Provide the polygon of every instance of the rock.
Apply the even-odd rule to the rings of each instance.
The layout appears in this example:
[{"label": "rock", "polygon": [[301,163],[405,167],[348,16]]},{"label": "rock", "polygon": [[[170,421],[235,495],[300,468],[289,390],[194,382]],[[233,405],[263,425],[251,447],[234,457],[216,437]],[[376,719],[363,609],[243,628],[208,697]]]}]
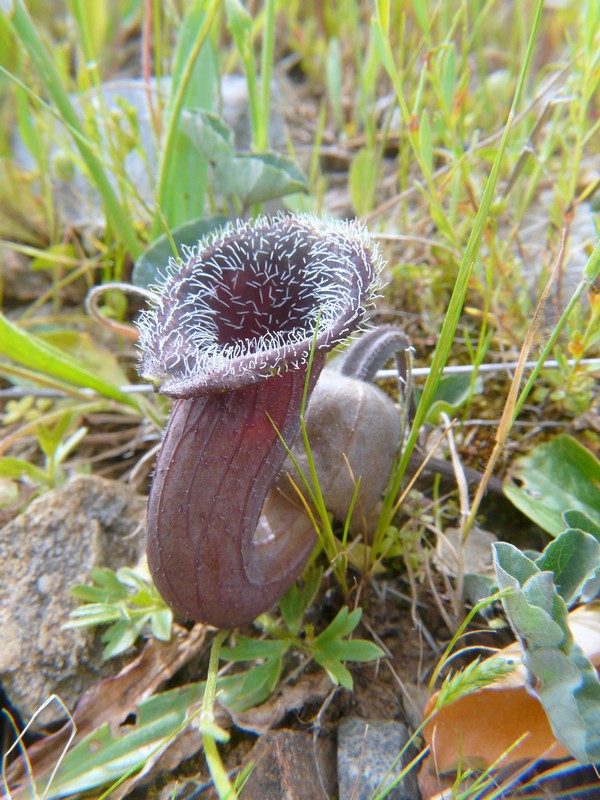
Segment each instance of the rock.
[{"label": "rock", "polygon": [[[457,577],[459,573],[484,574],[493,575],[493,545],[499,538],[492,533],[475,526],[470,533],[464,545],[461,545],[461,531],[456,528],[448,528],[444,531],[444,535],[438,538],[434,560],[436,567],[442,572],[452,577]],[[462,558],[462,570],[460,563]]]},{"label": "rock", "polygon": [[[409,733],[405,725],[392,721],[370,720],[349,716],[341,721],[338,730],[338,748],[337,765],[340,800],[368,800],[391,784],[416,754],[416,750],[410,746],[400,759],[399,755],[409,738]],[[412,769],[386,796],[389,800],[419,800],[419,794],[416,769]]]},{"label": "rock", "polygon": [[15,251],[8,246],[2,245],[0,249],[0,272],[2,276],[2,288],[5,305],[27,303],[36,300],[51,287],[51,277],[48,272],[31,270],[29,266],[31,260],[22,254]]},{"label": "rock", "polygon": [[241,798],[268,800],[298,800],[302,798],[317,800],[334,796],[335,790],[335,755],[333,743],[327,738],[317,738],[315,751],[312,734],[288,730],[271,731],[260,737],[242,767],[252,764],[252,769],[241,793]]},{"label": "rock", "polygon": [[[223,76],[221,83],[221,109],[220,113],[224,121],[234,132],[234,140],[236,149],[240,151],[250,151],[252,144],[252,134],[247,84],[245,76],[237,74]],[[269,147],[276,151],[287,152],[287,143],[285,123],[281,108],[283,101],[277,82],[271,81],[271,104],[269,124]]]},{"label": "rock", "polygon": [[[23,512],[0,530],[0,625],[2,643],[0,649],[0,681],[11,703],[26,719],[32,716],[44,701],[55,692],[71,710],[82,693],[100,678],[115,672],[115,662],[102,663],[100,642],[84,630],[62,630],[71,612],[79,603],[68,594],[71,587],[85,581],[90,568],[103,566],[114,569],[136,563],[142,551],[143,539],[139,529],[145,517],[145,499],[136,495],[124,484],[92,476],[78,476],[59,489],[47,493],[37,499]],[[52,703],[38,721],[38,725],[47,725],[63,716],[56,703]]]}]

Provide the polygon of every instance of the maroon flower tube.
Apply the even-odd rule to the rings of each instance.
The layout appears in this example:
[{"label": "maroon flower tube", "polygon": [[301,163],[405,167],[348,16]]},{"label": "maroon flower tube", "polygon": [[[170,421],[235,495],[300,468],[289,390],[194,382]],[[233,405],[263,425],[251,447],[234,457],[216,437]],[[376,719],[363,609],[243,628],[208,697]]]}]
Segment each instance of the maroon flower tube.
[{"label": "maroon flower tube", "polygon": [[286,517],[273,508],[260,518],[267,495],[286,456],[281,438],[290,446],[299,430],[301,406],[310,353],[314,346],[309,392],[316,382],[328,351],[357,329],[378,288],[381,259],[358,224],[323,221],[309,216],[277,217],[233,224],[185,253],[187,261],[172,261],[163,284],[158,288],[154,307],[140,316],[141,374],[163,394],[177,399],[167,426],[149,497],[147,531],[148,564],[155,583],[168,604],[184,616],[220,627],[232,627],[250,621],[273,605],[299,575],[314,544],[315,535],[297,515]]}]

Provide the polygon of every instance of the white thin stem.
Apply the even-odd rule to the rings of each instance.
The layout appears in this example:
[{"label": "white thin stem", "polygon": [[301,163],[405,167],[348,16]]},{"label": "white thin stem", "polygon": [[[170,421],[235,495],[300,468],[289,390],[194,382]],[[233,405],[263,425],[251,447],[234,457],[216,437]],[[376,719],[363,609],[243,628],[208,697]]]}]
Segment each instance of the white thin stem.
[{"label": "white thin stem", "polygon": [[[478,367],[471,365],[460,365],[448,366],[443,370],[443,375],[464,374],[471,374],[475,369],[483,373],[494,373],[513,370],[517,368],[517,362],[507,362],[495,364],[483,364]],[[58,390],[16,387],[0,390],[0,399],[16,399],[26,396],[49,398],[60,398],[68,395]],[[129,384],[119,387],[120,391],[130,394],[148,394],[154,391],[153,387],[148,384]],[[600,358],[589,358],[578,360],[569,360],[565,363],[569,366],[589,366],[600,369]],[[376,372],[375,379],[397,378],[397,370],[387,369]],[[430,370],[426,367],[412,369],[412,377],[418,377],[428,376]],[[555,369],[561,366],[558,361],[550,360],[544,363],[544,369]],[[78,389],[79,393],[95,397],[97,393],[93,389]],[[538,362],[528,360],[525,365],[525,369],[533,369]]]}]

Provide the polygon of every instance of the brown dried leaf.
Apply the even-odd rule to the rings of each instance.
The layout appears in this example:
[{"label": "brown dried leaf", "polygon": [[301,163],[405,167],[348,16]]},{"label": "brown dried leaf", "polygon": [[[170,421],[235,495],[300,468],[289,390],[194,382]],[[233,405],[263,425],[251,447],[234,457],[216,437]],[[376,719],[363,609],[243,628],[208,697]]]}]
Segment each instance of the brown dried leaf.
[{"label": "brown dried leaf", "polygon": [[[140,655],[116,675],[102,680],[82,695],[73,713],[73,721],[77,730],[73,746],[107,721],[119,725],[133,712],[138,704],[152,695],[161,683],[169,679],[203,647],[207,629],[205,625],[197,624],[190,631],[174,626],[172,639],[168,642],[161,642],[153,639],[149,641]],[[52,770],[60,758],[72,730],[72,724],[70,720],[55,733],[33,744],[27,751],[27,758],[37,779]],[[26,764],[21,756],[7,771],[8,785],[17,785],[26,780]]]},{"label": "brown dried leaf", "polygon": [[[423,735],[431,750],[429,769],[433,766],[436,773],[440,774],[456,769],[459,763],[480,770],[486,769],[506,754],[501,766],[532,759],[555,759],[568,757],[569,753],[556,741],[545,713],[539,701],[526,690],[527,673],[521,664],[516,670],[494,683],[476,692],[463,696],[453,703],[441,708],[424,727]],[[569,615],[569,623],[575,640],[596,667],[600,666],[600,604],[591,604],[577,609]],[[503,657],[521,661],[521,648],[516,642],[500,652]],[[438,692],[430,698],[424,716],[433,712]],[[521,737],[526,737],[517,746],[510,750]]]},{"label": "brown dried leaf", "polygon": [[333,685],[328,675],[324,672],[302,676],[293,686],[284,686],[281,691],[271,697],[268,701],[257,707],[241,713],[229,712],[232,720],[238,728],[258,734],[263,734],[279,723],[289,712],[301,709],[309,702],[322,701],[331,689]]}]

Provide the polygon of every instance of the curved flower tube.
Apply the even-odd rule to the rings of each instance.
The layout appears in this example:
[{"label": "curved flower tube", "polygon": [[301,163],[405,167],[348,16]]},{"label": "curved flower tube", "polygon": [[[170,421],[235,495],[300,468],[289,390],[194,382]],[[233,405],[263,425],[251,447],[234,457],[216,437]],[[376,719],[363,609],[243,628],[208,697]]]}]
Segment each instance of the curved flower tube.
[{"label": "curved flower tube", "polygon": [[312,392],[328,351],[358,328],[377,291],[382,260],[362,229],[356,224],[324,221],[308,216],[277,217],[233,224],[185,253],[187,261],[172,261],[154,304],[139,320],[142,376],[153,383],[160,393],[177,398],[167,428],[149,496],[147,546],[149,567],[156,584],[166,601],[182,615],[220,627],[233,627],[249,621],[272,606],[299,575],[315,541],[315,535],[296,514],[294,520],[266,507],[261,526],[257,526],[266,498],[286,456],[284,444],[291,445],[297,433],[310,353],[313,357],[308,390]]}]

